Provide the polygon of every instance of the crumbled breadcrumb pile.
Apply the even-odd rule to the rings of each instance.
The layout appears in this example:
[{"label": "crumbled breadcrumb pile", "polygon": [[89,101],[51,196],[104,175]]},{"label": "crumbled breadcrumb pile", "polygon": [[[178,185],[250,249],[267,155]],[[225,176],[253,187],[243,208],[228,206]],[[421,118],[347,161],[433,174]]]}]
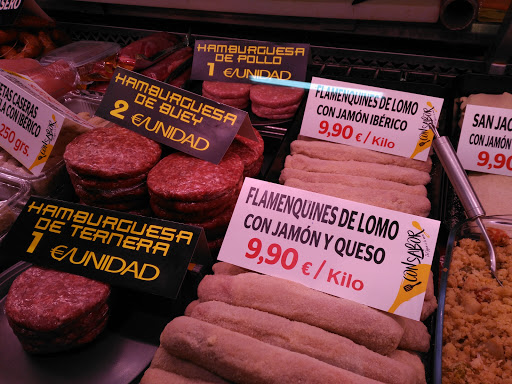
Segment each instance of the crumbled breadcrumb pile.
[{"label": "crumbled breadcrumb pile", "polygon": [[463,383],[479,383],[512,384],[512,240],[502,232],[494,230],[491,234],[497,255],[497,275],[504,285],[500,287],[490,272],[487,249],[484,242],[470,239],[462,239],[454,250],[451,262],[446,295],[442,355],[443,382],[452,384]]}]

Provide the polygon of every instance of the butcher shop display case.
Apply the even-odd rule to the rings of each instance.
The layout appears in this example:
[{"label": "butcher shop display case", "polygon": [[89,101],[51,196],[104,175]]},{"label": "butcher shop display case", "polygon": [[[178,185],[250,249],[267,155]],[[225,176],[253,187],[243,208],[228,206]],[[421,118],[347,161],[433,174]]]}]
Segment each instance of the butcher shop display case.
[{"label": "butcher shop display case", "polygon": [[[191,1],[89,0],[40,0],[37,5],[55,22],[29,31],[59,37],[53,50],[35,58],[45,66],[62,59],[78,70],[77,86],[57,100],[88,124],[66,123],[72,130],[40,176],[35,176],[7,153],[0,155],[0,184],[5,188],[0,244],[29,198],[59,199],[77,208],[85,205],[124,223],[131,222],[128,215],[170,222],[201,228],[206,243],[197,242],[198,251],[208,248],[216,264],[189,263],[178,298],[171,299],[113,285],[107,327],[94,342],[81,334],[87,344],[63,353],[33,354],[23,349],[16,335],[23,334],[38,346],[54,341],[57,332],[26,328],[6,310],[10,286],[32,266],[26,260],[0,265],[0,349],[10,349],[0,360],[8,378],[37,383],[104,382],[124,384],[174,382],[180,376],[212,382],[244,382],[243,376],[266,382],[286,382],[282,375],[307,375],[310,380],[372,382],[441,384],[441,370],[455,384],[486,371],[478,352],[509,362],[512,357],[500,334],[464,347],[476,334],[460,335],[458,311],[485,318],[481,311],[498,296],[506,304],[507,285],[489,288],[489,271],[476,271],[468,246],[485,253],[479,230],[467,216],[433,148],[424,151],[425,161],[349,145],[328,138],[328,132],[338,136],[343,132],[318,126],[327,139],[304,135],[304,125],[312,113],[308,98],[319,79],[368,93],[376,90],[431,98],[426,105],[435,110],[437,138],[445,135],[457,149],[465,109],[472,94],[503,95],[511,90],[512,5],[508,2],[465,0],[338,0]],[[263,257],[266,224],[267,235],[272,221],[248,211],[244,226],[255,216],[263,223],[254,237],[233,252],[258,265],[253,271],[221,260],[224,239],[238,237],[230,224],[247,176],[279,188],[298,188],[297,200],[307,202],[313,192],[329,198],[347,199],[354,217],[359,203],[416,216],[409,231],[407,268],[396,298],[415,303],[413,288],[422,286],[419,320],[384,312],[328,294],[259,270],[281,265],[286,274],[300,264],[303,277],[313,275],[311,263],[298,262],[315,239],[315,214],[304,227],[279,228]],[[181,98],[241,109],[254,129],[252,141],[240,131],[232,138],[222,162],[213,164],[147,138],[139,139],[121,123],[130,92],[119,91],[114,109],[104,112],[115,68],[163,83]],[[228,41],[238,44],[308,44],[309,53],[304,81],[296,82],[289,93],[253,95],[255,87],[278,87],[266,84],[244,84],[229,89],[192,77],[194,48],[198,41]],[[508,279],[502,249],[510,249],[510,217],[493,212],[483,219],[499,251],[499,278]],[[160,250],[152,243],[160,226],[150,222],[146,240],[133,228],[121,247],[139,250],[149,264]],[[407,271],[420,275],[421,269],[409,268],[420,247],[411,245],[411,239],[428,245],[420,250],[432,258],[429,273],[407,285]],[[330,269],[329,280],[355,289],[363,282],[341,270]],[[85,228],[80,236],[93,242],[109,243],[107,230]],[[116,258],[114,248],[107,248],[101,260],[93,260],[98,269],[108,270]],[[105,320],[96,311],[72,323],[84,332],[92,319]],[[420,219],[440,223],[436,242],[422,226]],[[142,50],[157,44],[155,37],[169,41],[150,58]],[[512,109],[506,94],[501,100],[477,104]],[[61,340],[75,338],[77,329],[65,324]],[[510,154],[494,159],[494,166],[507,169]],[[454,297],[454,273],[467,275]],[[287,362],[285,373],[277,369],[269,354]],[[56,260],[60,251],[72,260],[79,246],[65,253],[56,249],[50,255]],[[129,265],[125,272],[143,280],[144,273]],[[352,313],[365,328],[358,328],[342,313]],[[156,124],[170,138],[179,129]],[[35,230],[31,239],[32,253],[42,235]],[[344,254],[337,250],[338,259],[349,260],[350,239]],[[277,242],[287,237],[295,247],[281,247]],[[479,155],[480,163],[490,164],[494,158]],[[506,380],[506,374],[493,368],[496,378]],[[374,248],[385,249],[384,234]],[[92,245],[85,255],[101,254]],[[158,239],[176,239],[163,231]],[[19,41],[10,47],[22,51]],[[260,369],[259,358],[269,369]],[[454,262],[455,252],[464,259]],[[257,205],[267,207],[264,198]]]}]

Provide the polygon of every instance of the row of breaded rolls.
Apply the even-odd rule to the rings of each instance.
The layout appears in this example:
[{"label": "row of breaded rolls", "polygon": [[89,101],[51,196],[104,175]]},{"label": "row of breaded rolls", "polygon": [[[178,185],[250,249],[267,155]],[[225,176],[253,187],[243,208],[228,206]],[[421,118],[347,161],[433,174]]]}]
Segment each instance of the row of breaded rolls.
[{"label": "row of breaded rolls", "polygon": [[424,217],[429,215],[431,208],[431,203],[427,196],[427,190],[426,186],[431,180],[432,161],[429,156],[426,161],[422,161],[337,143],[322,141],[300,136],[290,144],[290,155],[285,159],[285,164],[280,176],[280,183],[288,186],[389,209]]},{"label": "row of breaded rolls", "polygon": [[[376,310],[367,306],[320,292],[295,282],[260,274],[223,262],[214,264],[214,274],[206,276],[198,286],[198,299],[187,307],[185,315],[172,320],[161,334],[159,347],[149,367],[142,378],[141,384],[172,383],[370,383],[426,383],[425,371],[420,355],[430,349],[430,334],[423,323]],[[433,290],[429,289],[426,296],[433,296]]]}]

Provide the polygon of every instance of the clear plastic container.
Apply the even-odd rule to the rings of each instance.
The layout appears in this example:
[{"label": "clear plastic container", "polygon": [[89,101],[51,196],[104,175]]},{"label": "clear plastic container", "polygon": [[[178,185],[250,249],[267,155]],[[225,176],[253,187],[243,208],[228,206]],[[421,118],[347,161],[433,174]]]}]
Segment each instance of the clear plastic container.
[{"label": "clear plastic container", "polygon": [[62,157],[55,156],[50,158],[42,172],[38,175],[34,175],[25,167],[7,152],[0,148],[0,174],[20,179],[29,184],[30,194],[42,196],[54,196],[54,192],[65,183],[66,174],[65,165]]},{"label": "clear plastic container", "polygon": [[[474,326],[462,329],[462,319],[466,322],[474,316],[482,316],[477,326],[486,327],[487,319],[499,321],[496,313],[487,313],[493,308],[478,305],[494,302],[502,309],[509,305],[508,297],[501,300],[503,304],[497,303],[491,298],[502,289],[492,277],[490,271],[488,256],[483,240],[478,247],[474,246],[465,242],[461,243],[464,238],[479,241],[481,234],[474,220],[466,220],[455,226],[450,232],[445,257],[440,268],[440,282],[436,323],[434,357],[434,383],[441,384],[442,380],[443,331],[446,326],[446,321],[450,318],[450,314],[445,314],[447,296],[451,298],[451,311],[457,314],[456,329],[464,330],[464,338],[474,339],[471,333]],[[502,240],[508,238],[512,238],[512,214],[507,215],[489,216],[482,219],[486,228],[499,230],[499,235],[491,232],[491,239],[496,239],[498,247],[504,249],[503,244],[511,240]],[[512,283],[512,275],[505,273],[506,265],[499,264],[501,259],[497,256],[497,274],[508,291]],[[454,259],[454,250],[466,252],[466,247],[468,250],[464,265],[460,266],[460,260],[457,267],[451,267]],[[457,277],[459,282],[458,287],[462,284],[463,288],[454,288],[449,285],[448,278],[452,268],[461,275]],[[490,342],[489,347],[494,353],[499,350],[499,345],[491,340],[497,335],[494,325],[488,332],[492,336],[484,342]],[[485,266],[481,262],[480,268],[475,268],[473,258],[478,254],[477,250],[484,250]],[[464,381],[465,370],[464,366],[470,364],[464,359],[457,359],[457,365],[460,377]],[[491,369],[491,364],[486,364],[476,359],[471,362],[477,367],[483,366],[487,369]],[[477,334],[483,330],[474,330]],[[456,346],[456,350],[465,350]],[[512,305],[510,305],[510,313],[512,313]],[[493,382],[487,380],[481,382]]]},{"label": "clear plastic container", "polygon": [[121,48],[119,44],[111,42],[94,41],[84,40],[65,45],[52,51],[40,59],[40,63],[43,65],[48,65],[58,60],[66,60],[73,66],[76,68],[83,66],[116,54]]},{"label": "clear plastic container", "polygon": [[0,147],[0,173],[19,178],[27,182],[30,187],[30,194],[41,196],[54,197],[62,197],[62,190],[66,191],[70,184],[63,157],[66,146],[70,142],[77,136],[87,131],[88,127],[77,124],[73,121],[66,119],[60,131],[59,135],[48,160],[45,165],[42,172],[38,175],[33,174],[17,160],[6,151]]},{"label": "clear plastic container", "polygon": [[100,104],[103,96],[96,93],[90,92],[83,90],[85,91],[76,91],[70,92],[65,95],[59,100],[63,105],[76,114],[84,112],[89,113],[91,116],[94,115]]},{"label": "clear plastic container", "polygon": [[24,180],[8,175],[0,174],[0,241],[1,241],[12,225],[18,216],[21,210],[25,204],[28,198],[30,190],[29,184]]}]

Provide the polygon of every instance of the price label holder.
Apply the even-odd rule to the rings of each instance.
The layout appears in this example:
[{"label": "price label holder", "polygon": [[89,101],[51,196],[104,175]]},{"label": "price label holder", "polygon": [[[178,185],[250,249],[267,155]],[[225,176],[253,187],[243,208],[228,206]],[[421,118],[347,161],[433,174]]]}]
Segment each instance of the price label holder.
[{"label": "price label holder", "polygon": [[419,321],[440,225],[439,221],[376,207],[253,179],[246,178],[217,259],[262,273],[298,282],[317,290]]},{"label": "price label holder", "polygon": [[117,68],[107,90],[97,111],[96,115],[165,145],[201,159],[217,164],[219,163],[237,133],[250,139],[256,141],[256,137],[247,112],[219,103],[195,94],[122,68]]},{"label": "price label holder", "polygon": [[473,105],[469,104],[466,108],[457,149],[457,154],[464,169],[474,171],[508,176],[512,176],[512,109],[499,108]]},{"label": "price label holder", "polygon": [[428,158],[429,151],[433,138],[432,126],[436,127],[444,99],[435,97],[321,78],[313,77],[310,88],[300,134],[305,136],[354,146],[424,161]]},{"label": "price label holder", "polygon": [[177,297],[189,266],[195,264],[211,267],[211,260],[203,228],[156,219],[50,199],[31,197],[1,245],[0,252],[4,255],[17,255],[23,260],[42,266],[80,275],[105,282],[113,285],[172,299]]},{"label": "price label holder", "polygon": [[268,79],[305,81],[310,52],[309,44],[278,43],[255,41],[207,40],[196,40],[192,66],[191,79],[198,80],[251,83],[251,77]]},{"label": "price label holder", "polygon": [[68,119],[91,129],[94,127],[78,117],[50,96],[36,84],[27,77],[10,72],[0,70],[0,146],[28,169],[33,175],[38,175],[42,172],[60,132],[64,120]]}]

